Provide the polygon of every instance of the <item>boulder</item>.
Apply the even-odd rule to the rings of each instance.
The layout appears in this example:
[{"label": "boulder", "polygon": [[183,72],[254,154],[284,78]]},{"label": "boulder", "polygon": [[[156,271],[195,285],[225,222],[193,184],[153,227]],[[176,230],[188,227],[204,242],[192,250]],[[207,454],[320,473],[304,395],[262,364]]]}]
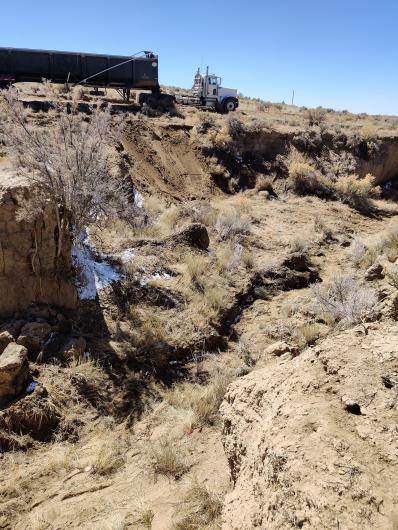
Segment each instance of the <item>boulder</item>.
[{"label": "boulder", "polygon": [[266,348],[265,353],[266,355],[279,357],[286,353],[290,353],[291,352],[291,348],[286,342],[282,341],[277,341]]},{"label": "boulder", "polygon": [[374,264],[368,268],[365,274],[365,279],[368,281],[372,281],[385,278],[384,277],[384,271],[383,267],[380,263],[376,263]]},{"label": "boulder", "polygon": [[34,354],[39,352],[48,337],[50,333],[52,328],[48,323],[44,322],[33,322],[24,325],[21,331],[21,333],[16,342],[21,345],[28,349],[29,354]]},{"label": "boulder", "polygon": [[10,399],[20,394],[25,387],[29,377],[29,369],[27,355],[27,349],[23,346],[12,342],[8,344],[4,351],[0,356],[0,401]]},{"label": "boulder", "polygon": [[198,248],[203,250],[207,250],[210,242],[208,233],[206,228],[203,224],[199,223],[194,223],[184,228],[179,232],[171,236],[167,239],[175,244],[183,244]]},{"label": "boulder", "polygon": [[26,322],[23,320],[13,320],[13,321],[3,324],[0,328],[0,333],[6,331],[11,334],[14,338],[15,339],[19,336],[22,328]]},{"label": "boulder", "polygon": [[9,343],[14,342],[14,337],[7,331],[2,331],[4,332],[0,332],[0,354],[3,352],[8,345]]}]

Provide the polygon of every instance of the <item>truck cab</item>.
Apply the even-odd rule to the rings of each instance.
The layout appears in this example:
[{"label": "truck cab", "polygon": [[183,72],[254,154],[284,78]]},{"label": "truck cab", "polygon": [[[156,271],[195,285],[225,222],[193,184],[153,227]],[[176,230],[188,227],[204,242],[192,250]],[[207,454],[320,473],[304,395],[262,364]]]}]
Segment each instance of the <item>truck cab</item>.
[{"label": "truck cab", "polygon": [[192,91],[195,96],[201,99],[203,105],[210,107],[214,107],[216,111],[229,112],[233,111],[238,107],[239,103],[238,97],[236,89],[231,89],[222,87],[222,79],[214,74],[209,74],[207,67],[206,75],[202,75],[199,68],[195,76],[194,85]]}]

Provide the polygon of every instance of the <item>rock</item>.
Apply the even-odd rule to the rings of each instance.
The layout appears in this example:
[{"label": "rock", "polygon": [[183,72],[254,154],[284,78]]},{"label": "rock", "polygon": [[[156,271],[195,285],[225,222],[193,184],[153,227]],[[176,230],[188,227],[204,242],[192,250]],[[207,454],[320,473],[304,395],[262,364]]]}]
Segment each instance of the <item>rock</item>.
[{"label": "rock", "polygon": [[0,328],[0,333],[4,331],[6,331],[10,333],[14,338],[15,340],[19,335],[20,333],[22,328],[26,322],[23,320],[16,320],[3,324]]},{"label": "rock", "polygon": [[12,342],[14,342],[14,337],[8,331],[4,331],[0,333],[0,354],[4,351],[7,346]]},{"label": "rock", "polygon": [[384,274],[383,266],[379,263],[375,263],[370,267],[367,270],[365,274],[365,279],[368,281],[372,281],[380,279],[383,279],[385,275]]},{"label": "rock", "polygon": [[82,336],[77,338],[71,338],[63,348],[62,351],[63,356],[67,359],[78,359],[83,356],[86,350],[87,345],[86,341]]},{"label": "rock", "polygon": [[251,371],[250,367],[246,366],[241,366],[236,369],[235,374],[236,377],[242,377],[250,373]]},{"label": "rock", "polygon": [[207,250],[210,242],[209,237],[207,230],[205,226],[199,223],[193,223],[183,229],[179,232],[171,236],[167,239],[175,243],[187,244],[187,245],[199,248],[203,250]]},{"label": "rock", "polygon": [[268,200],[270,196],[269,192],[265,190],[262,190],[258,192],[258,196],[259,196],[267,200]]},{"label": "rock", "polygon": [[29,377],[29,369],[27,355],[27,350],[24,346],[13,343],[9,343],[2,354],[0,356],[0,400],[6,400],[14,397],[21,393],[25,386]]},{"label": "rock", "polygon": [[30,355],[38,353],[41,349],[43,345],[48,337],[51,331],[51,326],[47,323],[32,322],[32,323],[25,324],[21,330],[21,333],[16,342],[21,345],[26,347]]},{"label": "rock", "polygon": [[288,352],[290,353],[291,352],[291,348],[286,342],[282,341],[279,341],[272,344],[266,348],[265,353],[267,355],[280,357],[282,355]]}]

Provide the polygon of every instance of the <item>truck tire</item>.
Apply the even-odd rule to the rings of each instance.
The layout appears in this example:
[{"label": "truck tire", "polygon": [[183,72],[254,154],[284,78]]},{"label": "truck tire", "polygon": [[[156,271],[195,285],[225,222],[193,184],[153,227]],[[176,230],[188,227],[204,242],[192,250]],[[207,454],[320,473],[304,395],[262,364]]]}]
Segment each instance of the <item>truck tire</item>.
[{"label": "truck tire", "polygon": [[234,98],[227,98],[223,103],[223,108],[225,113],[231,112],[234,111],[238,107]]}]

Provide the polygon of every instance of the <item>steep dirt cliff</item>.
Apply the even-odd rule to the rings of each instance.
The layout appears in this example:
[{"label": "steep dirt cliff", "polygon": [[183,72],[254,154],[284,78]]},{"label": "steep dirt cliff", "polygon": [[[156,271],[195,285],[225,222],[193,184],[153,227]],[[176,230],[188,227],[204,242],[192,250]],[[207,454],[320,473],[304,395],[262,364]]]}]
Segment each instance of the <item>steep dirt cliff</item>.
[{"label": "steep dirt cliff", "polygon": [[46,303],[67,307],[74,307],[76,300],[76,292],[69,273],[71,268],[70,255],[70,244],[66,242],[60,256],[56,258],[57,237],[56,236],[57,226],[55,214],[49,206],[44,212],[33,213],[29,215],[26,220],[20,220],[19,214],[21,207],[25,205],[31,195],[32,189],[29,184],[16,176],[3,164],[0,168],[0,316],[4,317],[24,308],[32,302]]},{"label": "steep dirt cliff", "polygon": [[396,428],[398,417],[395,405],[397,400],[397,325],[370,324],[367,336],[358,328],[330,337],[318,347],[310,348],[295,359],[276,360],[265,369],[256,371],[233,383],[228,392],[222,410],[224,420],[223,439],[234,482],[234,489],[226,498],[223,517],[223,530],[282,529],[293,528],[330,529],[334,528],[395,529],[398,521],[397,443]]}]

